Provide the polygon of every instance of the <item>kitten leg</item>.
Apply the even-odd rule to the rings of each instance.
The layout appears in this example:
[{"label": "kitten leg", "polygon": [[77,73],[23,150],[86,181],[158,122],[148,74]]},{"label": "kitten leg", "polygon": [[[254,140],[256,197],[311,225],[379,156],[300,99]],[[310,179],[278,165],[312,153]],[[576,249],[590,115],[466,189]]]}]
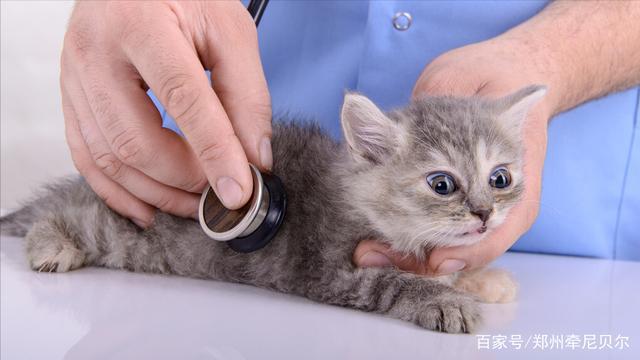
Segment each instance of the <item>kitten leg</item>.
[{"label": "kitten leg", "polygon": [[318,301],[357,309],[385,314],[398,319],[412,322],[426,329],[452,333],[471,332],[480,321],[479,309],[474,298],[437,281],[412,274],[403,273],[390,269],[358,269],[352,272],[346,271],[337,274],[332,282],[328,284],[323,281],[304,295]]},{"label": "kitten leg", "polygon": [[61,224],[54,218],[48,218],[36,222],[28,232],[25,238],[26,242],[26,250],[29,263],[33,270],[49,272],[65,272],[76,269],[84,265],[85,257],[85,253],[79,249]]},{"label": "kitten leg", "polygon": [[509,272],[501,269],[491,269],[483,268],[478,270],[463,272],[459,273],[458,277],[454,285],[457,289],[470,293],[476,296],[482,301],[486,303],[504,303],[513,302],[516,297],[518,285]]}]

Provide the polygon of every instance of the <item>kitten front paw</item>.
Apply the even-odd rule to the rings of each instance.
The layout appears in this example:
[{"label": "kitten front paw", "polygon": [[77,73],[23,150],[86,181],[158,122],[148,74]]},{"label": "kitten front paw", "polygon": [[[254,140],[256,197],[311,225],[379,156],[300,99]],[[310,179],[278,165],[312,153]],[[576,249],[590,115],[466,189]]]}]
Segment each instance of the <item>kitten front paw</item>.
[{"label": "kitten front paw", "polygon": [[466,295],[457,293],[443,294],[428,302],[421,304],[415,322],[420,326],[432,330],[450,333],[469,333],[473,331],[479,323],[481,319],[480,311],[477,302],[472,298]]},{"label": "kitten front paw", "polygon": [[447,288],[434,297],[433,292],[421,294],[417,293],[405,297],[397,301],[394,306],[389,312],[390,315],[397,318],[413,322],[419,326],[429,330],[451,333],[469,333],[473,331],[481,320],[480,310],[477,301],[472,297],[466,294],[458,292],[451,288]]},{"label": "kitten front paw", "polygon": [[465,272],[460,273],[454,285],[458,289],[470,293],[479,298],[482,302],[489,303],[504,303],[513,302],[516,298],[518,285],[509,272],[499,269],[485,269],[487,268],[473,271]]}]

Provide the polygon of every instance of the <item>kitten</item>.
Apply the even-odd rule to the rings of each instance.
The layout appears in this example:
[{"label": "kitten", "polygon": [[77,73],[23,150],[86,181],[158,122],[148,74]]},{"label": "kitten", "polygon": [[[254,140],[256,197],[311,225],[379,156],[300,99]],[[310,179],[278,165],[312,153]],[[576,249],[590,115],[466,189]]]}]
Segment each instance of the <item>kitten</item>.
[{"label": "kitten", "polygon": [[374,238],[384,241],[397,251],[422,257],[431,248],[475,243],[501,223],[509,210],[519,199],[523,191],[521,134],[522,124],[528,110],[546,93],[543,87],[531,86],[498,100],[474,98],[426,97],[413,102],[405,108],[384,113],[362,94],[347,93],[340,113],[345,142],[339,144],[313,124],[275,123],[273,129],[273,172],[281,177],[288,196],[287,216],[277,235],[264,249],[248,254],[236,253],[224,243],[208,239],[196,221],[158,212],[152,226],[144,230],[112,211],[99,199],[82,178],[72,178],[53,184],[21,209],[0,219],[1,233],[26,237],[27,256],[33,270],[63,272],[90,265],[243,283],[301,296],[320,302],[380,313],[411,322],[428,329],[450,332],[471,332],[480,319],[476,298],[468,291],[492,301],[510,300],[515,290],[512,280],[504,275],[483,271],[468,273],[457,281],[458,288],[439,280],[402,272],[394,268],[356,268],[352,263],[353,250],[361,239]]}]

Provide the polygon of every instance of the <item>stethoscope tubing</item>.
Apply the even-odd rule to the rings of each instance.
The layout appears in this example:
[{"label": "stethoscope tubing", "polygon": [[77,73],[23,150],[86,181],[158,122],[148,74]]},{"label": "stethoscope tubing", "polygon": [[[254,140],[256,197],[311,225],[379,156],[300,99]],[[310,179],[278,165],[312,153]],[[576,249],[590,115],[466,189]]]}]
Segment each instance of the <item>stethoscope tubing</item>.
[{"label": "stethoscope tubing", "polygon": [[247,8],[254,21],[256,28],[257,28],[259,24],[263,14],[268,4],[269,0],[251,0]]}]

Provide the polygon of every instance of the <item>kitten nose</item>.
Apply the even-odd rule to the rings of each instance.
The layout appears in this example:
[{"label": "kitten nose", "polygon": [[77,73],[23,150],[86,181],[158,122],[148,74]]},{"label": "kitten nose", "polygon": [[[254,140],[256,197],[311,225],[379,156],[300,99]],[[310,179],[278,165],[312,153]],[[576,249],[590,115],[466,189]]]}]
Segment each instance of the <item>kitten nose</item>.
[{"label": "kitten nose", "polygon": [[491,214],[493,209],[491,208],[487,209],[470,210],[473,215],[475,215],[481,219],[483,223],[486,223]]}]

